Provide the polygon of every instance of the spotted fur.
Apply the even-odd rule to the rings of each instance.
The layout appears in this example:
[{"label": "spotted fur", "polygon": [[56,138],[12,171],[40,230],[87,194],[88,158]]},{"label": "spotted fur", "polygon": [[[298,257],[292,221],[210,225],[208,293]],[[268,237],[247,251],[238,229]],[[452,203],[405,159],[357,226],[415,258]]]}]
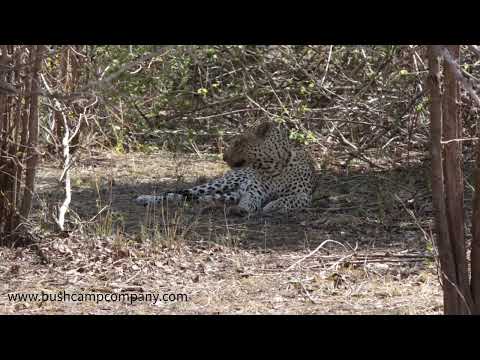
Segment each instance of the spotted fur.
[{"label": "spotted fur", "polygon": [[260,212],[267,213],[276,212],[285,213],[289,211],[310,206],[314,186],[314,176],[315,170],[312,159],[306,151],[288,138],[288,129],[272,122],[265,122],[248,130],[243,134],[234,138],[224,154],[224,160],[232,169],[223,176],[205,184],[183,190],[161,194],[157,196],[143,195],[136,199],[136,203],[144,205],[169,201],[179,202],[186,200],[192,200],[204,203],[222,203],[233,206],[234,212],[242,215]]}]

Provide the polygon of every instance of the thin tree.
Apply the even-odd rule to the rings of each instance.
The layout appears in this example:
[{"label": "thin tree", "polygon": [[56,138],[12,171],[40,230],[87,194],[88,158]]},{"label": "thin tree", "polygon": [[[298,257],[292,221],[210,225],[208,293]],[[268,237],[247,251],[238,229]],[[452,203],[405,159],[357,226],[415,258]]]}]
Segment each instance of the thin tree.
[{"label": "thin tree", "polygon": [[[0,232],[0,244],[13,243],[17,238],[30,213],[35,186],[35,177],[38,158],[38,101],[39,87],[38,80],[44,52],[44,45],[28,46],[4,45],[0,47],[0,61],[1,65],[0,82],[4,85],[0,94]],[[20,84],[15,86],[11,84]]]},{"label": "thin tree", "polygon": [[[460,45],[442,46],[428,46],[428,56],[430,71],[428,84],[430,91],[432,178],[432,196],[440,264],[441,279],[444,295],[444,313],[449,314],[480,314],[480,268],[479,264],[480,230],[480,157],[480,150],[477,150],[477,157],[475,173],[476,187],[473,203],[472,233],[470,270],[468,264],[464,214],[464,183],[462,149],[462,139],[463,127],[462,120],[459,116],[458,102],[461,83],[470,92],[475,101],[480,102],[470,83],[464,78],[459,67]],[[440,66],[443,58],[443,72]]]}]

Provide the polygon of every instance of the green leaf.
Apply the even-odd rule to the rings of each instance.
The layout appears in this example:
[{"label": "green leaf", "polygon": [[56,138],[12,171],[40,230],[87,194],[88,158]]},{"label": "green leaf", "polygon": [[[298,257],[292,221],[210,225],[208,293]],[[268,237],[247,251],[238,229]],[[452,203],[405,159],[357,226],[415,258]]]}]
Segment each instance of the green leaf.
[{"label": "green leaf", "polygon": [[206,96],[208,92],[208,89],[204,88],[199,88],[197,91],[198,94],[201,95]]}]

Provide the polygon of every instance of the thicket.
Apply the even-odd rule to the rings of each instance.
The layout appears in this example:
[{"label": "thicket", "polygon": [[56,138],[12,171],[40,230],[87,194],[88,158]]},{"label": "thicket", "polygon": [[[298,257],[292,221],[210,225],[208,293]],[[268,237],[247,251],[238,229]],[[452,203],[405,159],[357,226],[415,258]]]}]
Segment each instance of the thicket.
[{"label": "thicket", "polygon": [[[410,159],[410,152],[424,152],[428,143],[428,97],[423,85],[428,69],[425,60],[425,49],[420,46],[383,46],[77,46],[73,58],[83,61],[78,67],[78,88],[86,87],[83,93],[73,95],[90,99],[90,104],[96,103],[88,112],[94,115],[82,129],[82,145],[96,145],[115,149],[120,152],[133,151],[153,151],[160,148],[175,151],[219,151],[228,137],[241,131],[244,126],[258,119],[268,117],[290,124],[292,138],[321,149],[324,154],[331,150],[344,150],[349,159],[373,164],[378,157],[392,164],[399,164]],[[465,105],[464,121],[466,133],[473,136],[475,132],[475,114]],[[465,61],[464,69],[470,76],[477,77],[480,63]],[[49,110],[44,107],[42,121],[47,128]],[[50,49],[53,54],[62,51],[64,47]],[[54,65],[56,61],[54,57],[46,60]],[[470,101],[466,96],[461,99],[466,103]]]}]

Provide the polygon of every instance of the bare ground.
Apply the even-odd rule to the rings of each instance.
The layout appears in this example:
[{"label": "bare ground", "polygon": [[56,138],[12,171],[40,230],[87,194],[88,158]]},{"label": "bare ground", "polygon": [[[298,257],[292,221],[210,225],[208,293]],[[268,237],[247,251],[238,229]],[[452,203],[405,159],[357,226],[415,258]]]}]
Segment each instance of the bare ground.
[{"label": "bare ground", "polygon": [[[119,155],[102,153],[83,158],[72,172],[73,193],[68,234],[56,234],[51,219],[54,207],[62,198],[63,191],[57,180],[61,171],[50,163],[43,164],[39,171],[38,195],[35,211],[38,226],[39,248],[0,248],[0,312],[36,314],[252,314],[437,314],[442,312],[442,298],[430,238],[432,216],[427,171],[419,164],[387,171],[374,171],[351,167],[348,172],[332,165],[321,172],[314,207],[288,216],[260,217],[245,219],[226,217],[222,209],[201,213],[194,207],[144,209],[131,202],[136,196],[188,185],[225,172],[226,168],[215,156],[176,156],[168,153]],[[63,293],[125,294],[171,293],[188,295],[188,301],[162,302],[100,302],[10,301],[7,296],[18,293]]]}]

